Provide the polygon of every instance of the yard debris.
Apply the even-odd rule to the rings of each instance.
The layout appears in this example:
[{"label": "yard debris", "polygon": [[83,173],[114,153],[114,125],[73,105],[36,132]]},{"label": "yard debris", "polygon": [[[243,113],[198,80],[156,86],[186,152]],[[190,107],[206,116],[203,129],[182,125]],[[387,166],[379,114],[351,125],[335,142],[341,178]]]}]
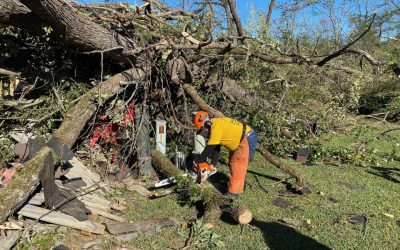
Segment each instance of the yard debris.
[{"label": "yard debris", "polygon": [[311,221],[310,219],[302,220],[302,221],[294,219],[286,218],[282,218],[284,219],[278,219],[278,222],[289,226],[294,228],[304,226],[308,228],[314,227],[311,225]]},{"label": "yard debris", "polygon": [[81,230],[85,230],[97,234],[104,234],[105,226],[95,222],[87,221],[80,221],[71,216],[62,213],[58,211],[53,211],[27,204],[17,214],[30,218],[50,223],[54,224],[68,227]]},{"label": "yard debris", "polygon": [[23,223],[19,221],[8,221],[10,222],[6,222],[2,225],[0,225],[0,232],[6,230],[22,230],[23,228]]},{"label": "yard debris", "polygon": [[312,154],[312,150],[308,148],[299,148],[296,153],[296,161],[300,162],[304,164],[308,162]]},{"label": "yard debris", "polygon": [[144,197],[148,198],[152,196],[152,192],[147,189],[142,185],[138,184],[139,183],[131,178],[127,178],[122,181],[126,186],[126,189],[132,192],[135,192],[139,194]]},{"label": "yard debris", "polygon": [[257,175],[255,173],[254,176],[261,189],[266,193],[268,193],[268,191],[265,187],[261,182]]},{"label": "yard debris", "polygon": [[386,213],[382,213],[383,215],[389,218],[393,219],[396,217],[392,214]]}]

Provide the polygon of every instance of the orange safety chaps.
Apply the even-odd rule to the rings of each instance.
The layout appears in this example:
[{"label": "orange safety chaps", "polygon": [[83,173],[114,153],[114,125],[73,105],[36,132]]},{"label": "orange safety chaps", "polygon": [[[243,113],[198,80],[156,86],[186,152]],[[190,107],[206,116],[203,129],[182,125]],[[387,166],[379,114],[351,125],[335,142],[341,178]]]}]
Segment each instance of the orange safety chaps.
[{"label": "orange safety chaps", "polygon": [[240,143],[237,149],[230,153],[229,160],[230,180],[228,188],[228,192],[235,194],[239,194],[243,192],[248,165],[249,159],[249,146],[247,136],[245,136]]}]

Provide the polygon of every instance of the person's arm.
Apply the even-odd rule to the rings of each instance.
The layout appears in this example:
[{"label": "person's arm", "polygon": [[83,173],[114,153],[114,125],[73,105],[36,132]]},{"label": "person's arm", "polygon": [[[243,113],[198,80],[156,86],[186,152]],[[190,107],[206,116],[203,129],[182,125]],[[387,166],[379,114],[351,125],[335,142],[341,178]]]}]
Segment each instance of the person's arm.
[{"label": "person's arm", "polygon": [[207,161],[207,158],[211,158],[211,156],[213,156],[214,152],[213,154],[214,150],[220,145],[207,145],[204,149],[202,153],[196,157],[195,161],[196,163],[205,162]]},{"label": "person's arm", "polygon": [[218,162],[219,155],[221,147],[220,145],[217,145],[213,151],[211,157],[211,165],[216,166]]}]

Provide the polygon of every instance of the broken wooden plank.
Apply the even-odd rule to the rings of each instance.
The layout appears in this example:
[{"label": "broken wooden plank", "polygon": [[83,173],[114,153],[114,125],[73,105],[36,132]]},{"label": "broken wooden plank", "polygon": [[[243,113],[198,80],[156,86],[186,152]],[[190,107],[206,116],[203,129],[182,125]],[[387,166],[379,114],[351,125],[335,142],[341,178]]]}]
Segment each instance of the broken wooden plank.
[{"label": "broken wooden plank", "polygon": [[112,209],[108,206],[103,204],[99,204],[94,202],[82,199],[81,201],[85,204],[86,207],[88,207],[104,211],[104,212],[108,212]]},{"label": "broken wooden plank", "polygon": [[36,194],[28,201],[28,204],[39,206],[41,206],[45,201],[44,194],[45,193],[41,192]]},{"label": "broken wooden plank", "polygon": [[98,209],[88,206],[87,208],[94,214],[96,214],[112,220],[119,222],[125,222],[128,221],[124,218],[120,216],[115,215],[107,212],[103,210]]},{"label": "broken wooden plank", "polygon": [[122,181],[128,191],[135,192],[144,197],[148,197],[147,198],[152,196],[152,192],[147,189],[142,185],[138,181],[131,178],[127,178]]},{"label": "broken wooden plank", "polygon": [[71,216],[62,213],[57,211],[52,211],[42,208],[34,206],[28,204],[22,208],[17,214],[30,218],[50,223],[68,227],[80,230],[88,231],[97,234],[104,234],[105,226],[101,224],[95,222],[89,221],[80,221]]},{"label": "broken wooden plank", "polygon": [[145,188],[144,186],[136,184],[130,184],[132,185],[127,185],[126,188],[128,191],[135,192],[144,197],[151,197],[153,195],[152,192]]},{"label": "broken wooden plank", "polygon": [[188,222],[183,220],[174,218],[167,218],[165,219],[150,219],[137,221],[130,223],[106,223],[107,229],[110,233],[114,235],[118,235],[132,233],[138,233],[142,234],[153,231],[160,227],[166,227],[185,224]]},{"label": "broken wooden plank", "polygon": [[11,222],[6,222],[2,225],[0,225],[0,231],[3,230],[22,230],[23,228],[23,223],[21,222],[13,221],[9,221]]},{"label": "broken wooden plank", "polygon": [[12,249],[15,244],[17,243],[21,236],[19,231],[12,230],[14,231],[9,231],[8,230],[7,235],[0,235],[0,250],[8,250]]},{"label": "broken wooden plank", "polygon": [[82,177],[83,181],[89,186],[91,186],[95,184],[100,182],[101,178],[100,175],[92,171],[83,164],[80,160],[75,157],[72,158],[72,159],[68,161],[71,164],[72,168],[71,167],[69,171],[65,176],[68,178],[75,178]]},{"label": "broken wooden plank", "polygon": [[126,210],[126,206],[107,200],[97,195],[93,194],[89,194],[79,197],[78,198],[78,199],[92,202],[99,204],[101,204],[105,206],[109,206],[110,208],[115,210],[122,211]]}]

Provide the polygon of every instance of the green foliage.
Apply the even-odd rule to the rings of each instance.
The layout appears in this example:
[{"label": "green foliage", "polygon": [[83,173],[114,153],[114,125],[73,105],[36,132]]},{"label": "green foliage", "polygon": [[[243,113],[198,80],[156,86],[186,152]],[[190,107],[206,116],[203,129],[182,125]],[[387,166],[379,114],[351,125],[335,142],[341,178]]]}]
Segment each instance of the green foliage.
[{"label": "green foliage", "polygon": [[191,249],[220,248],[226,247],[223,241],[221,236],[213,231],[202,226],[202,220],[196,220],[191,229],[193,231],[191,232],[190,245]]},{"label": "green foliage", "polygon": [[57,238],[57,234],[58,234],[56,230],[53,231],[44,233],[38,232],[33,232],[33,235],[28,238],[25,237],[17,244],[16,249],[24,250],[37,249],[51,249],[56,244]]},{"label": "green foliage", "polygon": [[[360,100],[359,112],[363,114],[367,114],[383,112],[389,112],[389,119],[391,115],[395,116],[397,115],[397,120],[399,115],[400,109],[400,79],[390,79],[385,81],[381,81],[377,80],[372,82],[366,86],[361,95]],[[391,117],[395,119],[396,117]]]},{"label": "green foliage", "polygon": [[0,168],[4,166],[2,165],[6,162],[11,161],[14,157],[13,149],[12,148],[12,143],[10,140],[6,139],[1,139],[0,142]]}]

